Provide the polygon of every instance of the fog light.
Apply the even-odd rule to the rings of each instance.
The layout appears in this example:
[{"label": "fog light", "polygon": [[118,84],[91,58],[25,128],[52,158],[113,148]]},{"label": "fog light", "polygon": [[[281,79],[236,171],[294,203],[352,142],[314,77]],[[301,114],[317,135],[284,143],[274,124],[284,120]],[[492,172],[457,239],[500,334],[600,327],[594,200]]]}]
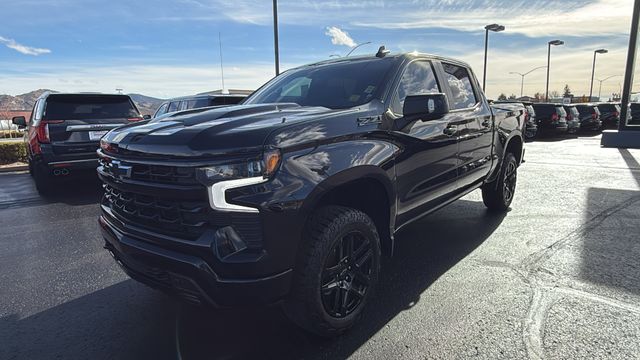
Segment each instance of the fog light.
[{"label": "fog light", "polygon": [[216,250],[217,254],[220,259],[224,259],[247,248],[247,246],[238,233],[231,226],[227,226],[217,230],[215,234],[215,242]]}]

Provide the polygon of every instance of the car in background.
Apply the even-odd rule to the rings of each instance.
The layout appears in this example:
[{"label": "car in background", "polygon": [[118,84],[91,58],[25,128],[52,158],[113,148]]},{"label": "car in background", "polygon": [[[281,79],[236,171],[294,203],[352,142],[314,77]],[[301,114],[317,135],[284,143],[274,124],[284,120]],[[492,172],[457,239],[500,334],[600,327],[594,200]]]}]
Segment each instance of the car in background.
[{"label": "car in background", "polygon": [[531,102],[525,102],[509,100],[500,100],[496,101],[491,101],[492,104],[498,105],[502,103],[511,104],[522,104],[525,108],[525,125],[524,134],[525,140],[530,140],[536,137],[538,131],[538,127],[537,123],[536,114]]},{"label": "car in background", "polygon": [[590,130],[595,131],[601,129],[602,125],[600,117],[600,112],[597,106],[592,104],[577,104],[576,107],[579,113],[580,122],[580,126],[582,130]]},{"label": "car in background", "polygon": [[212,95],[208,94],[204,94],[189,96],[174,98],[166,101],[161,104],[152,117],[156,118],[165,114],[180,111],[213,106],[233,105],[238,104],[244,100],[249,95],[244,93],[232,93],[228,94],[216,94]]},{"label": "car in background", "polygon": [[635,103],[630,103],[629,114],[627,117],[628,119],[628,124],[633,125],[640,125],[640,103],[639,103],[633,102]]},{"label": "car in background", "polygon": [[526,140],[530,140],[536,137],[538,130],[537,119],[535,110],[532,103],[522,103],[525,107],[526,111],[525,116],[525,133],[524,135]]},{"label": "car in background", "polygon": [[600,113],[600,119],[602,123],[601,127],[604,129],[609,128],[617,128],[620,120],[620,116],[621,110],[620,105],[615,103],[601,103],[597,105],[597,107]]},{"label": "car in background", "polygon": [[538,128],[543,134],[564,133],[568,132],[568,125],[566,119],[567,114],[562,104],[546,103],[533,103],[532,105],[535,110]]},{"label": "car in background", "polygon": [[21,115],[13,118],[11,122],[21,128],[26,128],[25,140],[30,174],[34,177],[36,188],[43,195],[49,194],[54,188],[54,178],[64,177],[76,171],[87,170],[94,172],[98,165],[97,150],[102,136],[112,129],[133,122],[143,120],[143,117],[132,100],[128,95],[116,95],[93,93],[56,93],[46,92],[36,100],[29,120]]},{"label": "car in background", "polygon": [[562,105],[566,113],[566,119],[568,127],[568,133],[577,133],[580,129],[580,118],[579,111],[577,110],[575,105]]}]

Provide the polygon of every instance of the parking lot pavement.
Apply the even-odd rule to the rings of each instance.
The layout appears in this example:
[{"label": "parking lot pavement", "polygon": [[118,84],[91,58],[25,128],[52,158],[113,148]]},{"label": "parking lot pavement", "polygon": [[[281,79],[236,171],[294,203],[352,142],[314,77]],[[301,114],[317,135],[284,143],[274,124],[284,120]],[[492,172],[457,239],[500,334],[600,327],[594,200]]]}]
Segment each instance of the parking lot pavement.
[{"label": "parking lot pavement", "polygon": [[527,144],[526,163],[520,168],[516,195],[511,211],[504,215],[487,214],[477,191],[444,209],[411,225],[397,236],[397,256],[384,262],[378,291],[361,322],[353,330],[338,339],[326,340],[309,336],[288,323],[276,307],[214,311],[186,306],[127,278],[102,248],[97,222],[98,185],[86,178],[83,185],[61,186],[60,194],[50,199],[37,198],[28,174],[2,174],[0,183],[0,358],[182,359],[251,358],[460,358],[477,357],[489,359],[540,358],[639,358],[640,347],[640,150],[600,149],[598,136],[572,139],[539,141]]}]

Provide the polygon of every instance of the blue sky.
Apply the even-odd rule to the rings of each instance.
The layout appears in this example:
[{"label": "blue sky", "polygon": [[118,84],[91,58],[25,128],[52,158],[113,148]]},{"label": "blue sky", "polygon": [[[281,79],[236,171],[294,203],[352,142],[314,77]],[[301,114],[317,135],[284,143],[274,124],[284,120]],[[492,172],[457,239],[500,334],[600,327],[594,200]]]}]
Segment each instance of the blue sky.
[{"label": "blue sky", "polygon": [[[112,92],[116,89],[165,98],[221,88],[218,33],[222,38],[226,88],[255,89],[273,76],[273,38],[270,0],[165,0],[151,1],[129,0],[3,0],[0,30],[0,93],[15,95],[39,88],[50,88],[63,91],[93,91]],[[546,65],[546,42],[556,38],[564,40],[567,45],[552,48],[551,90],[561,91],[566,82],[576,95],[588,94],[593,50],[602,47],[609,49],[609,54],[599,55],[596,78],[623,74],[632,5],[632,0],[536,0],[458,1],[454,0],[396,1],[339,1],[279,0],[281,69],[326,59],[333,54],[346,54],[352,44],[368,41],[373,42],[356,50],[354,54],[373,53],[381,43],[394,52],[419,51],[455,57],[470,63],[479,77],[482,72],[484,25],[496,22],[506,26],[505,32],[491,34],[487,83],[488,96],[495,97],[501,92],[520,94],[520,77],[509,72],[525,72],[535,67]],[[545,70],[541,69],[527,76],[525,82],[525,95],[544,90]],[[604,82],[602,88],[603,98],[618,90],[623,77],[617,76]]]}]

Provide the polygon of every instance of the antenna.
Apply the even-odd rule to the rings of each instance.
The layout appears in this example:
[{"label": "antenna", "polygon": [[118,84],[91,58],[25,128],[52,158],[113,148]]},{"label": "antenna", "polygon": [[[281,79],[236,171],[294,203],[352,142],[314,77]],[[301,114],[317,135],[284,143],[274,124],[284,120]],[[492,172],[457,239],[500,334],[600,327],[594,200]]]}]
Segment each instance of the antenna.
[{"label": "antenna", "polygon": [[224,74],[223,65],[222,48],[221,35],[219,31],[219,43],[220,59],[221,75],[222,89],[221,91],[224,95],[225,91]]}]

